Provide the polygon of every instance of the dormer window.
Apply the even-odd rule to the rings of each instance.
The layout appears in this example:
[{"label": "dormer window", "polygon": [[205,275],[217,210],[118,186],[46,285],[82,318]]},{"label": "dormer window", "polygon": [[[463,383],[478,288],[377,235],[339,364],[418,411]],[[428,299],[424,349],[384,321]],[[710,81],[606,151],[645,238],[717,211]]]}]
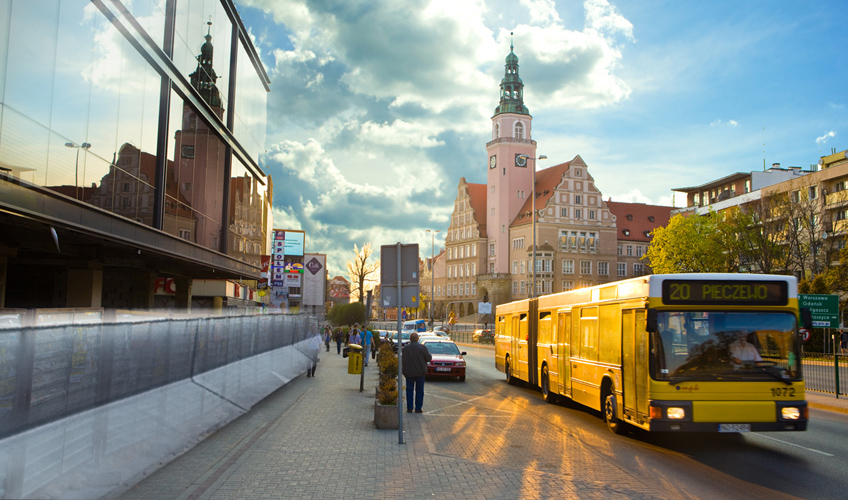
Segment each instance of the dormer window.
[{"label": "dormer window", "polygon": [[655,221],[655,217],[653,216],[649,216],[648,218],[649,222],[653,222],[652,223]]},{"label": "dormer window", "polygon": [[630,232],[629,229],[624,229],[623,232],[624,236],[630,236]]},{"label": "dormer window", "polygon": [[648,230],[644,231],[644,233],[643,233],[646,238],[650,238],[650,231],[646,231]]},{"label": "dormer window", "polygon": [[633,220],[633,216],[630,214],[628,214],[627,213],[626,218],[628,221],[632,221]]}]

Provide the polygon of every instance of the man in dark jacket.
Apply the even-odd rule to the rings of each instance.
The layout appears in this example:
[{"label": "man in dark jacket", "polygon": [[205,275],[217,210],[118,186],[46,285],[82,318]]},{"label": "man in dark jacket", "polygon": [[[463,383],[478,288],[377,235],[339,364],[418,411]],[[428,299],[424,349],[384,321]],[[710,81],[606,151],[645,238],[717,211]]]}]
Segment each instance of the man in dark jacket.
[{"label": "man in dark jacket", "polygon": [[424,385],[428,362],[433,358],[426,347],[418,342],[419,336],[417,332],[413,332],[410,336],[409,343],[402,348],[402,372],[406,381],[406,390],[407,412],[412,414],[413,410],[413,390],[415,393],[415,413],[423,413]]}]

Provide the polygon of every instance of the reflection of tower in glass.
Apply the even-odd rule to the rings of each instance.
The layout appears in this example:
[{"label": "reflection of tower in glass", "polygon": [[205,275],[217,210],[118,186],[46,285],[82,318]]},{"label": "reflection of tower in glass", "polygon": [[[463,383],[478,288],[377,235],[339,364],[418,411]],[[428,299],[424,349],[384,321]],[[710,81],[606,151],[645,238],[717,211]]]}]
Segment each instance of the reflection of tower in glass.
[{"label": "reflection of tower in glass", "polygon": [[[174,183],[174,186],[166,186],[165,231],[212,249],[220,250],[220,240],[223,222],[224,174],[226,148],[224,144],[187,103],[183,108],[182,129],[175,132],[174,160],[171,175],[166,176],[166,183]],[[200,53],[196,70],[189,76],[191,84],[219,118],[223,119],[224,110],[216,82],[218,77],[212,67],[213,53],[212,38],[208,31]],[[193,231],[188,230],[182,211],[170,211],[166,208],[170,205],[179,207],[184,202],[191,213],[190,217],[197,220]]]}]

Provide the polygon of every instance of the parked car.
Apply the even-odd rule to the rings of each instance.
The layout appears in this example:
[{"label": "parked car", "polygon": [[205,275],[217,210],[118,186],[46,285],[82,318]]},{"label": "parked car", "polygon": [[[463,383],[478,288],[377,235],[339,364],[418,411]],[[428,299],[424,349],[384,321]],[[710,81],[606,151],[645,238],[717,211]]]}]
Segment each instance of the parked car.
[{"label": "parked car", "polygon": [[479,343],[494,343],[494,335],[491,329],[476,329],[472,335],[472,341]]},{"label": "parked car", "polygon": [[458,377],[459,381],[465,381],[466,375],[466,363],[464,359],[465,352],[461,352],[454,342],[445,340],[430,338],[422,340],[422,344],[428,349],[432,357],[427,367],[427,377]]},{"label": "parked car", "polygon": [[[390,339],[393,345],[394,351],[397,352],[398,346],[398,332],[391,332],[391,336]],[[409,341],[411,331],[402,331],[400,337],[401,337],[402,345],[406,345]]]},{"label": "parked car", "polygon": [[432,331],[427,333],[431,335],[434,335],[444,340],[451,340],[450,336],[447,331],[438,330],[434,330]]}]

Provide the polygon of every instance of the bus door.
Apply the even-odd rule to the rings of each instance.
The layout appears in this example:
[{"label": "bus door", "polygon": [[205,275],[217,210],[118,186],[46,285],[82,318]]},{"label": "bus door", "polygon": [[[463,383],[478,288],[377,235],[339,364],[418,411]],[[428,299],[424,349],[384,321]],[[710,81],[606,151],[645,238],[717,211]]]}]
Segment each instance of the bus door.
[{"label": "bus door", "polygon": [[622,356],[623,404],[624,414],[630,419],[640,423],[647,422],[648,403],[647,399],[648,377],[649,370],[648,365],[648,335],[645,329],[646,314],[644,309],[622,311]]},{"label": "bus door", "polygon": [[[539,337],[541,342],[542,337],[546,340],[546,344],[543,349],[546,354],[549,380],[548,381],[550,391],[555,394],[559,394],[559,370],[558,329],[556,323],[556,318],[552,313],[549,312],[540,314]],[[542,318],[543,314],[547,316]]]},{"label": "bus door", "polygon": [[571,312],[562,312],[558,314],[556,343],[557,349],[558,393],[571,397],[571,371],[570,367],[571,319]]},{"label": "bus door", "polygon": [[512,376],[519,378],[520,369],[519,356],[520,349],[519,348],[519,338],[520,334],[519,329],[519,319],[517,314],[513,314],[509,319],[510,323],[510,345],[509,352],[511,361],[510,361]]},{"label": "bus door", "polygon": [[529,381],[528,373],[529,373],[528,363],[529,365],[528,328],[528,324],[529,322],[527,313],[522,313],[518,319],[518,326],[515,332],[517,334],[518,352],[518,362],[517,367],[519,380]]}]

